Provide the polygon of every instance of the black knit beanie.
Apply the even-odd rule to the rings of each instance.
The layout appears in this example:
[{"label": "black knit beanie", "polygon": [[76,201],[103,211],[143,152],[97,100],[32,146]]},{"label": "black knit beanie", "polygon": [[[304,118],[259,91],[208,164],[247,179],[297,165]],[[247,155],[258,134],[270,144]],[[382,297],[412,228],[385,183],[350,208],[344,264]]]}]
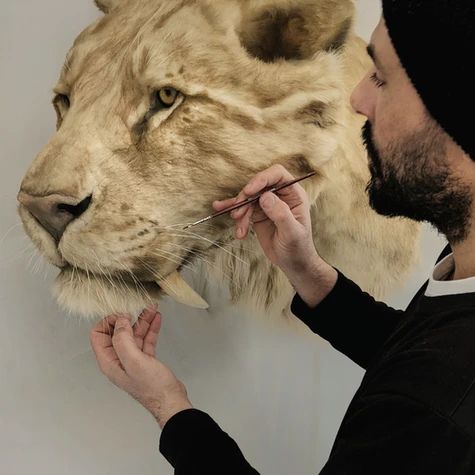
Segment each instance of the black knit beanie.
[{"label": "black knit beanie", "polygon": [[471,158],[475,161],[475,121],[473,117],[475,110],[475,87],[473,69],[475,65],[475,0],[383,0],[383,14],[392,43],[402,64],[430,114],[452,138]]}]

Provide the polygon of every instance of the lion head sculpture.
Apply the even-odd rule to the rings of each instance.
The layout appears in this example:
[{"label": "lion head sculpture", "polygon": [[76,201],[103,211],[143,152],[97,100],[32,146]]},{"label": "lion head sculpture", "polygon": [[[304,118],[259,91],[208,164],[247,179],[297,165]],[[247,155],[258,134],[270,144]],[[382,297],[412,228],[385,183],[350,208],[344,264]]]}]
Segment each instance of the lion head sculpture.
[{"label": "lion head sculpture", "polygon": [[57,299],[65,308],[88,316],[134,311],[166,294],[185,304],[206,309],[207,303],[179,276],[183,267],[202,260],[213,277],[226,268],[232,301],[252,302],[254,306],[288,313],[292,290],[284,275],[266,260],[253,233],[243,242],[234,240],[232,218],[224,215],[203,226],[184,231],[183,226],[213,212],[211,201],[235,196],[256,172],[280,163],[296,177],[315,170],[318,175],[301,183],[311,200],[315,244],[321,255],[367,290],[378,296],[404,277],[414,261],[418,226],[409,220],[383,218],[370,209],[365,191],[369,176],[366,154],[359,134],[365,119],[351,111],[348,95],[369,66],[364,42],[352,32],[354,4],[348,0],[101,0],[96,2],[105,15],[81,33],[69,52],[55,89],[54,106],[58,115],[57,132],[33,162],[21,185],[19,211],[27,233],[45,257],[61,270],[54,286]]}]

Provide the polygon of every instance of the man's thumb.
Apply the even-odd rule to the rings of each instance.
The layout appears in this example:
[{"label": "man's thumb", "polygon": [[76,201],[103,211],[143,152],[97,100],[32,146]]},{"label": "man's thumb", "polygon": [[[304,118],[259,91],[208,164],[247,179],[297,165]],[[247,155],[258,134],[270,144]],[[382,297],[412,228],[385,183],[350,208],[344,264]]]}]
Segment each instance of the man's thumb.
[{"label": "man's thumb", "polygon": [[131,365],[141,353],[136,344],[131,325],[128,319],[123,317],[119,317],[116,322],[112,339],[114,348],[121,362],[125,369],[130,368]]},{"label": "man's thumb", "polygon": [[265,208],[270,209],[274,206],[277,200],[275,199],[277,198],[275,194],[271,192],[265,192],[260,199],[260,204],[264,206]]},{"label": "man's thumb", "polygon": [[287,232],[292,231],[292,227],[295,226],[296,220],[291,211],[288,205],[272,192],[266,192],[261,197],[259,203],[262,209],[271,221],[273,221],[278,229],[283,232]]}]

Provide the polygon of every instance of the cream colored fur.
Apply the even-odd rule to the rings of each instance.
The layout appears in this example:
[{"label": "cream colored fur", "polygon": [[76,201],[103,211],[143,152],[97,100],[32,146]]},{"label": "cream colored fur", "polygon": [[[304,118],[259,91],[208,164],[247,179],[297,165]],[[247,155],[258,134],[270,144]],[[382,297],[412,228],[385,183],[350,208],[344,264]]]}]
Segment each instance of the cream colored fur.
[{"label": "cream colored fur", "polygon": [[[96,2],[107,14],[78,36],[61,73],[55,92],[70,95],[71,108],[59,107],[59,129],[33,163],[22,184],[22,191],[37,195],[57,193],[82,199],[93,194],[92,207],[79,219],[70,224],[58,246],[23,207],[19,208],[26,230],[43,254],[61,269],[54,291],[62,307],[81,314],[97,316],[115,312],[134,312],[162,296],[154,281],[202,259],[209,275],[228,284],[233,301],[251,305],[255,312],[290,315],[289,305],[294,292],[284,275],[266,260],[253,233],[243,243],[233,238],[233,222],[228,215],[182,232],[182,226],[212,213],[212,200],[235,196],[253,175],[275,163],[283,164],[296,178],[313,169],[320,175],[301,183],[311,199],[315,246],[323,257],[378,298],[402,281],[415,261],[419,226],[407,220],[382,218],[369,208],[365,187],[370,177],[360,135],[364,119],[350,110],[348,95],[370,65],[363,42],[351,30],[354,7],[350,0],[182,0],[105,0]],[[149,110],[153,92],[171,86],[181,93],[175,105],[143,120]]]}]

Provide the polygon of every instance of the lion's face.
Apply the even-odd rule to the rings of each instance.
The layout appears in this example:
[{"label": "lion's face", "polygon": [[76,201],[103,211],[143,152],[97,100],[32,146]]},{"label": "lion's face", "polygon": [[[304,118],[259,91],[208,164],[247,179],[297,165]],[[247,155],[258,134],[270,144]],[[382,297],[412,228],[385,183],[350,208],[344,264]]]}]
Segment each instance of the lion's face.
[{"label": "lion's face", "polygon": [[[55,89],[54,104],[58,114],[58,131],[33,162],[21,185],[19,210],[27,232],[48,260],[61,269],[55,291],[61,303],[77,312],[95,314],[134,309],[158,298],[163,290],[187,303],[200,305],[199,298],[182,295],[188,291],[174,272],[216,247],[232,233],[232,221],[227,215],[183,232],[182,227],[213,212],[211,201],[236,195],[255,173],[275,163],[283,163],[296,177],[317,168],[331,158],[338,141],[338,119],[341,90],[339,64],[331,42],[342,42],[352,9],[330,14],[328,21],[334,22],[326,43],[318,44],[317,36],[310,41],[302,26],[310,13],[305,8],[292,12],[267,15],[267,9],[251,8],[249,1],[208,1],[118,0],[101,5],[109,12],[80,35],[69,53]],[[285,59],[272,58],[274,45],[265,44],[264,28],[271,28],[274,35],[287,35],[286,45],[295,43],[294,50],[274,52]],[[319,0],[310,5],[314,9],[325,3],[349,4]]]}]

